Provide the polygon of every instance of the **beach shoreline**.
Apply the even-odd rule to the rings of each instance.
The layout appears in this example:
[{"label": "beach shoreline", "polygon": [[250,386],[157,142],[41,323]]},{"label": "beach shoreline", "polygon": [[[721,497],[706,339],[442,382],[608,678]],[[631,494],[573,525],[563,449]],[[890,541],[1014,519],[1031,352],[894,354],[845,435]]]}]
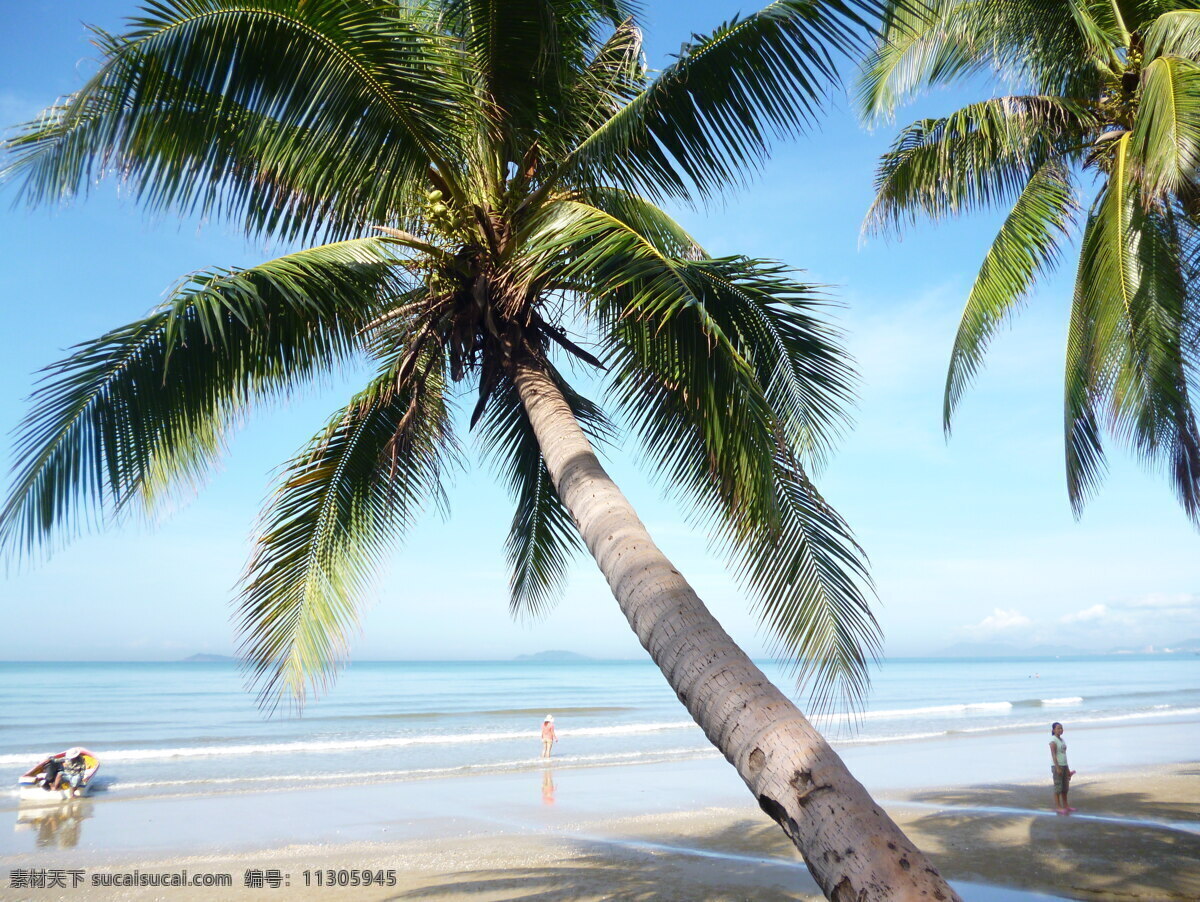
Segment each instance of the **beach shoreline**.
[{"label": "beach shoreline", "polygon": [[[556,789],[543,789],[538,806],[512,803],[512,778],[428,781],[425,795],[446,802],[417,818],[385,809],[361,812],[369,827],[320,842],[282,842],[247,850],[223,849],[202,852],[186,840],[177,848],[56,847],[56,833],[42,825],[44,843],[31,853],[0,857],[3,899],[148,900],[260,899],[264,898],[501,900],[512,899],[820,899],[814,883],[783,833],[758,810],[729,792],[737,780],[707,793],[710,804],[691,804],[668,786],[673,803],[654,802],[648,789],[659,776],[635,765],[599,775],[547,770]],[[875,797],[968,899],[1200,899],[1200,763],[1187,763],[1080,776],[1071,793],[1079,813],[1061,818],[1051,811],[1049,783],[1001,783],[875,791]],[[603,785],[623,784],[649,810],[636,815],[637,799],[630,798],[619,816],[607,815],[586,796]],[[196,800],[175,799],[160,808],[122,803],[151,830],[193,806]],[[110,886],[97,881],[181,879],[227,874],[230,886]],[[11,886],[13,871],[63,870],[69,885],[47,889]],[[293,792],[251,796],[269,820]],[[686,783],[726,765],[715,761],[697,766],[676,783]],[[578,792],[579,803],[555,797],[564,790]],[[83,885],[69,886],[77,872]]]},{"label": "beach shoreline", "polygon": [[[0,761],[15,778],[45,751],[78,743],[96,751],[102,763],[92,797],[62,806],[28,806],[14,789],[0,797],[0,899],[66,900],[353,899],[799,899],[816,897],[816,887],[786,837],[757,807],[736,772],[705,739],[650,664],[501,665],[396,663],[357,667],[330,698],[304,716],[264,719],[248,700],[232,668],[165,665],[8,666],[0,690],[8,719],[0,728]],[[1197,662],[1196,661],[893,662],[882,672],[861,719],[822,722],[822,732],[858,779],[969,900],[1100,899],[1200,899],[1200,765],[1195,764],[1200,717]],[[1059,818],[1052,809],[1048,746],[1052,720],[1066,721],[1078,814]],[[561,738],[550,761],[540,760],[535,724],[553,709]],[[88,681],[106,686],[102,708],[79,710],[63,702]],[[196,885],[197,876],[226,875],[227,885]]]}]

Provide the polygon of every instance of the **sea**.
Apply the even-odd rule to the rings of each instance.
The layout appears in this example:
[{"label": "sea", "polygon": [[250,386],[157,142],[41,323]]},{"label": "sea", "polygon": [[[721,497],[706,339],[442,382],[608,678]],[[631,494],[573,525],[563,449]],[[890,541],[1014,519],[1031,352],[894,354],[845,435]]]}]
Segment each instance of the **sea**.
[{"label": "sea", "polygon": [[[17,808],[16,778],[45,755],[79,744],[101,760],[96,789],[113,797],[182,796],[327,786],[374,781],[400,782],[535,770],[541,766],[539,732],[544,715],[554,714],[560,739],[553,761],[558,768],[672,763],[718,755],[649,661],[489,662],[353,662],[326,693],[299,712],[262,713],[234,663],[0,663],[0,798],[0,808]],[[973,747],[1029,747],[1037,757],[1036,777],[1044,778],[1050,722],[1065,722],[1068,742],[1084,741],[1091,730],[1132,737],[1162,735],[1176,737],[1165,756],[1183,761],[1200,749],[1200,655],[1181,654],[1046,658],[888,659],[875,668],[869,698],[856,714],[832,713],[815,721],[843,756],[873,755],[875,760],[919,760],[922,744],[973,741]],[[769,676],[805,705],[785,663],[759,662]],[[1139,764],[1164,744],[1156,741],[1133,753]],[[1124,746],[1105,739],[1110,758]]]}]

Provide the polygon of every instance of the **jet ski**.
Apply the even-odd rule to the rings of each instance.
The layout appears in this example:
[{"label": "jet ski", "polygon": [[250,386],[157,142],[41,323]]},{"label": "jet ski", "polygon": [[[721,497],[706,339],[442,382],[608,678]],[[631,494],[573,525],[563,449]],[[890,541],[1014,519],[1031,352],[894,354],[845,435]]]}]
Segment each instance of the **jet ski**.
[{"label": "jet ski", "polygon": [[[90,794],[93,779],[99,767],[99,760],[94,753],[81,747],[75,747],[45,758],[19,778],[19,798],[25,802],[57,802]],[[65,769],[68,761],[79,756],[83,758],[84,770],[78,786],[70,786]],[[63,775],[59,788],[53,788],[54,777],[61,771]]]}]

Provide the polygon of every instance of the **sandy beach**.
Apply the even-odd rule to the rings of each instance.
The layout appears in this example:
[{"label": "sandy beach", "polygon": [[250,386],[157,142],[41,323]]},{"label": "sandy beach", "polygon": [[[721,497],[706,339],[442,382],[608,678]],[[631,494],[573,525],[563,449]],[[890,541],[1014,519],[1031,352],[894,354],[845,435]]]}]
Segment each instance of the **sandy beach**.
[{"label": "sandy beach", "polygon": [[[0,896],[6,899],[177,900],[292,898],[335,899],[544,900],[639,899],[688,900],[760,900],[820,898],[811,879],[783,834],[762,814],[719,787],[727,803],[673,811],[668,804],[641,815],[604,816],[589,795],[599,784],[628,776],[649,808],[655,807],[646,791],[649,768],[598,768],[587,774],[560,770],[542,788],[541,806],[502,803],[514,788],[495,776],[468,781],[428,781],[420,785],[418,807],[441,795],[446,805],[419,818],[389,812],[385,799],[361,812],[370,829],[344,831],[345,840],[263,846],[249,851],[196,854],[194,840],[176,836],[177,850],[165,852],[173,830],[160,828],[160,849],[78,843],[90,817],[19,825],[38,832],[35,854],[6,855],[0,862],[5,877]],[[1078,814],[1062,818],[1049,809],[1049,788],[1041,784],[1009,783],[875,793],[880,801],[968,899],[991,901],[1046,898],[1139,900],[1200,899],[1200,763],[1080,776],[1072,791]],[[108,875],[177,875],[186,870],[188,881],[199,875],[229,875],[229,887],[110,887]],[[11,887],[13,870],[60,869],[68,886],[40,889]],[[143,845],[150,846],[145,828],[162,827],[189,802],[176,799],[160,812],[142,802]],[[277,814],[296,792],[252,796],[253,805]],[[328,883],[389,879],[394,871],[395,885],[329,887]],[[697,762],[681,782],[721,766],[721,761]],[[368,842],[358,837],[387,830],[397,838]],[[321,798],[295,800],[321,815]],[[498,803],[469,806],[463,794]],[[83,875],[74,889],[72,873]]]}]

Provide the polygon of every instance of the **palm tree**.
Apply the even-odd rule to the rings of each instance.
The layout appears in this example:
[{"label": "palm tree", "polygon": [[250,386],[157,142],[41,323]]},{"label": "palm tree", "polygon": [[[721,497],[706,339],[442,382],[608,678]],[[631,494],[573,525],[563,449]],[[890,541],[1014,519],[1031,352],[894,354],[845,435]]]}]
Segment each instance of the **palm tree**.
[{"label": "palm tree", "polygon": [[1057,263],[1079,222],[1083,222],[1065,366],[1066,475],[1070,499],[1077,516],[1104,474],[1103,432],[1128,446],[1148,465],[1166,470],[1188,518],[1200,526],[1200,442],[1193,400],[1200,385],[1200,7],[1187,0],[936,0],[918,7],[891,0],[883,37],[864,65],[858,97],[868,119],[883,117],[918,90],[991,72],[1015,87],[1013,96],[991,97],[942,118],[920,120],[903,129],[880,164],[867,228],[896,228],[921,214],[935,219],[993,205],[1009,211],[970,291],[952,351],[944,398],[944,424],[948,433],[955,405],[979,368],[991,336],[1031,292],[1038,277]]},{"label": "palm tree", "polygon": [[770,136],[810,125],[833,78],[836,56],[857,47],[870,8],[854,0],[779,2],[695,40],[661,73],[646,70],[638,27],[622,0],[392,0],[154,0],[122,35],[97,34],[102,65],[87,85],[10,141],[11,168],[35,203],[78,193],[94,176],[117,172],[150,208],[239,217],[248,235],[316,244],[251,268],[194,274],[153,314],[83,345],[50,369],[19,438],[16,480],[0,522],[8,546],[35,551],[91,507],[115,514],[155,503],[208,468],[243,412],[351,359],[372,360],[377,373],[289,463],[266,510],[240,592],[241,650],[266,706],[326,685],[344,654],[357,603],[380,555],[429,504],[443,500],[442,475],[457,459],[455,384],[474,389],[469,424],[517,502],[507,548],[513,609],[541,612],[554,600],[573,552],[586,544],[634,630],[689,711],[803,853],[818,882],[834,898],[955,897],[801,714],[733,642],[654,543],[592,449],[616,428],[601,408],[570,385],[556,361],[576,360],[598,373],[653,470],[712,529],[763,616],[820,699],[861,696],[879,632],[866,603],[866,563],[848,528],[807,477],[844,424],[852,371],[817,292],[780,264],[743,257],[711,257],[657,203],[709,199],[766,157]]}]

